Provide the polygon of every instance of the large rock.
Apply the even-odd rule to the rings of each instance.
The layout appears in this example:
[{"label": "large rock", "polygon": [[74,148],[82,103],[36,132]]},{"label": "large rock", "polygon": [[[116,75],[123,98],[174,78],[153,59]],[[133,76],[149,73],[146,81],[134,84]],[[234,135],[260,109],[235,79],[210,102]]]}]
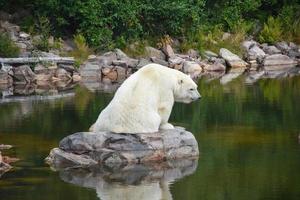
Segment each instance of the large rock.
[{"label": "large rock", "polygon": [[101,79],[101,71],[102,67],[100,66],[98,62],[94,61],[95,62],[90,62],[88,61],[81,66],[79,70],[81,76],[83,80],[86,80],[88,82],[96,81],[100,81]]},{"label": "large rock", "polygon": [[275,54],[266,57],[263,63],[264,69],[268,71],[277,70],[281,70],[297,66],[297,61],[288,57],[288,56],[280,54]]},{"label": "large rock", "polygon": [[183,64],[183,72],[187,74],[193,75],[194,74],[200,74],[202,72],[202,68],[199,63],[192,61],[185,61]]},{"label": "large rock", "polygon": [[247,51],[254,46],[257,45],[257,42],[252,40],[246,40],[248,41],[244,41],[242,44],[242,48],[246,51]]},{"label": "large rock", "polygon": [[168,44],[164,46],[163,47],[162,49],[165,54],[168,58],[170,58],[174,56],[175,56],[175,54],[171,46],[171,45]]},{"label": "large rock", "polygon": [[235,54],[234,54],[228,50],[224,48],[221,48],[219,53],[222,58],[226,60],[227,64],[232,68],[231,71],[236,72],[241,72],[245,71],[246,67],[247,67],[248,63],[247,63],[240,58],[240,57]]},{"label": "large rock", "polygon": [[263,47],[263,49],[267,54],[271,55],[276,54],[280,54],[281,52],[278,48],[272,45],[271,46],[267,46]]},{"label": "large rock", "polygon": [[66,70],[62,68],[58,68],[56,71],[55,76],[56,77],[59,79],[65,81],[63,80],[68,80],[72,79],[71,74],[66,71]]},{"label": "large rock", "polygon": [[13,70],[14,74],[13,77],[16,82],[27,83],[33,82],[33,81],[35,78],[35,74],[28,65],[22,65],[18,67],[14,67]]},{"label": "large rock", "polygon": [[166,60],[166,55],[161,51],[152,47],[148,46],[146,47],[145,48],[145,56],[148,58],[155,57],[162,60]]},{"label": "large rock", "polygon": [[266,55],[264,51],[259,47],[256,45],[255,45],[249,49],[247,53],[248,53],[248,60],[253,60],[262,61],[262,60]]},{"label": "large rock", "polygon": [[5,70],[0,70],[0,86],[1,84],[6,85],[11,85],[13,81],[11,77],[8,73],[9,72],[3,71]]},{"label": "large rock", "polygon": [[172,130],[163,130],[159,132],[153,133],[127,134],[121,134],[106,132],[97,133],[87,132],[79,132],[66,137],[60,141],[59,148],[52,149],[46,160],[50,164],[60,168],[69,167],[90,167],[97,164],[110,167],[114,166],[118,166],[126,164],[137,164],[170,160],[188,158],[196,158],[199,154],[197,142],[194,137],[193,134],[179,127]]}]

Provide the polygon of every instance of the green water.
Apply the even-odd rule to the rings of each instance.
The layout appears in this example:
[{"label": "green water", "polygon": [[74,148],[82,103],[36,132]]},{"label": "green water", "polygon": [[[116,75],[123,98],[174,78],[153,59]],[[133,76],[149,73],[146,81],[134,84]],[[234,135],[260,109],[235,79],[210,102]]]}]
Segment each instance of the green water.
[{"label": "green water", "polygon": [[[204,80],[199,80],[199,91],[203,97],[200,101],[187,105],[175,104],[170,121],[174,124],[182,126],[193,132],[198,141],[201,154],[196,172],[179,180],[170,185],[170,191],[174,200],[186,199],[191,200],[254,199],[300,199],[300,145],[298,138],[300,131],[300,77],[277,80],[262,80],[253,85],[245,85],[242,79],[234,81],[224,86],[220,85],[218,81],[208,83]],[[95,120],[101,109],[105,107],[112,98],[112,94],[93,93],[79,86],[75,91],[75,96],[49,101],[28,101],[0,104],[0,143],[15,145],[14,149],[3,152],[4,154],[20,158],[19,162],[15,163],[13,170],[3,175],[0,180],[0,200],[31,200],[39,199],[48,200],[58,199],[63,200],[70,199],[75,200],[98,199],[95,189],[78,186],[62,181],[58,173],[50,170],[43,160],[48,154],[50,149],[57,146],[60,139],[69,134],[87,129]]]}]

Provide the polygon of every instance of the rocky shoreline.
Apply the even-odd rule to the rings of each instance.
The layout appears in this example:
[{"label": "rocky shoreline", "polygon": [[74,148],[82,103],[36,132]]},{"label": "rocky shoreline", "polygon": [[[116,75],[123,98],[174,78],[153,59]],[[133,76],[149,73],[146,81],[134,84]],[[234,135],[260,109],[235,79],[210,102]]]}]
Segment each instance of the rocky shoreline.
[{"label": "rocky shoreline", "polygon": [[[2,91],[2,97],[8,97],[14,95],[32,95],[57,94],[61,91],[71,89],[78,84],[82,84],[90,90],[102,90],[108,92],[112,92],[129,76],[143,66],[150,63],[157,63],[183,72],[190,75],[195,79],[207,77],[209,80],[220,79],[220,84],[226,84],[241,75],[245,75],[245,82],[251,84],[262,78],[282,78],[300,75],[300,46],[293,43],[279,42],[274,45],[262,44],[252,40],[245,41],[241,44],[245,55],[241,58],[227,49],[223,48],[217,53],[210,51],[204,51],[201,57],[198,51],[191,49],[185,54],[176,53],[173,49],[170,44],[164,44],[160,50],[149,46],[145,47],[145,55],[141,58],[132,58],[125,54],[122,50],[118,49],[113,50],[100,55],[90,55],[86,61],[77,69],[73,63],[66,63],[58,61],[54,62],[39,62],[34,65],[26,63],[1,63],[0,74],[0,91]],[[20,58],[59,58],[59,52],[53,50],[49,52],[32,52],[32,43],[36,37],[20,31],[20,27],[5,21],[0,21],[0,32],[6,32],[10,37],[21,50]],[[64,50],[69,51],[73,48],[65,43]]]}]

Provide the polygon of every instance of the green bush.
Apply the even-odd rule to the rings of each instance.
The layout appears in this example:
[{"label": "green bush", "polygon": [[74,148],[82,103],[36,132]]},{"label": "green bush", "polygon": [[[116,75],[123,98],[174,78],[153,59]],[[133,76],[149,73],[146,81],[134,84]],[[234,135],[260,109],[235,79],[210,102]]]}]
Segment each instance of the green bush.
[{"label": "green bush", "polygon": [[14,43],[6,34],[2,33],[0,33],[0,57],[17,57],[19,55],[20,51],[19,49]]},{"label": "green bush", "polygon": [[34,32],[38,33],[41,37],[39,40],[35,41],[34,40],[34,44],[35,48],[36,48],[43,51],[49,51],[50,48],[49,41],[48,41],[51,35],[51,26],[50,22],[48,18],[41,16],[43,17],[38,17],[38,19],[36,23],[35,24],[35,28]]},{"label": "green bush", "polygon": [[92,53],[92,51],[88,46],[86,42],[86,41],[85,37],[81,34],[76,34],[74,37],[74,41],[76,48],[70,54],[70,55],[75,57],[76,62],[76,66],[78,66],[86,60],[87,60],[88,56]]},{"label": "green bush", "polygon": [[264,25],[263,29],[260,34],[259,37],[259,41],[263,43],[271,43],[271,44],[281,40],[282,38],[283,31],[282,27],[282,23],[279,17],[275,18],[271,16],[270,16],[267,21]]},{"label": "green bush", "polygon": [[89,0],[83,1],[79,0],[75,0],[71,2],[60,0],[39,0],[35,2],[36,12],[49,18],[51,22],[55,27],[55,30],[60,31],[61,34],[67,34],[66,31],[73,33],[77,31],[83,34],[91,46],[101,49],[106,49],[112,47],[115,40],[121,37],[127,42],[135,40],[139,38],[145,38],[151,36],[155,36],[159,37],[166,34],[174,36],[179,36],[188,30],[195,28],[200,24],[200,21],[204,0],[195,0],[192,2],[189,0],[154,0],[150,1],[144,0],[122,1],[116,0]]},{"label": "green bush", "polygon": [[283,8],[279,14],[279,16],[282,21],[284,25],[283,27],[285,34],[285,36],[286,40],[293,41],[299,43],[300,43],[300,5],[290,5],[283,7]]}]

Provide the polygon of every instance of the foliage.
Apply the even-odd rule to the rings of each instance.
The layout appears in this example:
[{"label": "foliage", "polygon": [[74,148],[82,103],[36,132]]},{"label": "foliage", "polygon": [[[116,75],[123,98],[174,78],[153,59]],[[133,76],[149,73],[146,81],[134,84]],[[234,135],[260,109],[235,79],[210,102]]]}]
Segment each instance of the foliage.
[{"label": "foliage", "polygon": [[291,41],[296,41],[294,42],[300,43],[300,5],[290,5],[283,7],[283,8],[279,14],[279,18],[280,17],[282,22],[284,25],[285,38],[286,38]]},{"label": "foliage", "polygon": [[19,55],[20,51],[18,47],[15,44],[9,37],[9,36],[3,33],[0,33],[0,57],[17,57]]},{"label": "foliage", "polygon": [[75,57],[76,61],[76,65],[78,66],[87,59],[89,55],[90,55],[92,51],[88,46],[86,42],[86,41],[85,37],[81,34],[76,34],[74,37],[74,42],[76,47],[77,48],[70,53],[70,54]]},{"label": "foliage", "polygon": [[259,37],[260,42],[273,43],[274,43],[281,40],[283,32],[282,26],[282,22],[281,22],[280,18],[275,18],[271,16],[270,16],[267,21],[267,23],[265,23],[263,29],[260,34]]},{"label": "foliage", "polygon": [[38,40],[34,41],[34,46],[38,49],[43,51],[47,51],[50,49],[49,40],[49,39],[51,35],[51,25],[49,19],[45,17],[38,17],[38,19],[36,23],[35,24],[35,31],[39,33],[41,37]]}]

